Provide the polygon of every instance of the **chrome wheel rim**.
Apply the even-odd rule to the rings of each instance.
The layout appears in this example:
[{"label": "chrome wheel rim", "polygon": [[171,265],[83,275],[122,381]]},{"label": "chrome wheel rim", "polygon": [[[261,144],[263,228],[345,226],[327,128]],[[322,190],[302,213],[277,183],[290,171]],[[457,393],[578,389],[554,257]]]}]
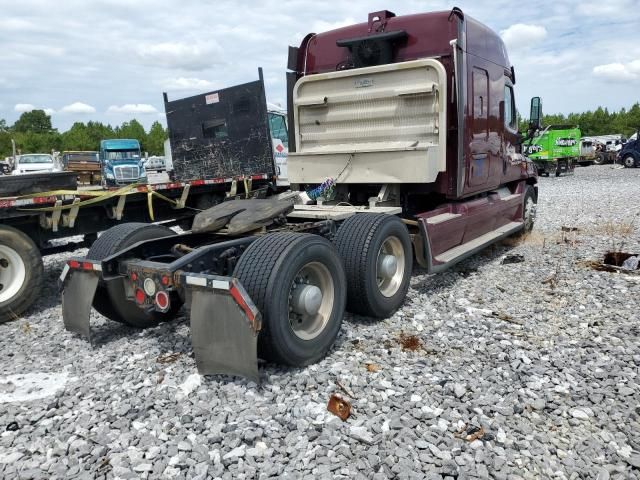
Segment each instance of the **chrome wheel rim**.
[{"label": "chrome wheel rim", "polygon": [[26,269],[24,261],[17,251],[5,245],[0,245],[0,303],[3,303],[13,298],[23,286],[26,279]]},{"label": "chrome wheel rim", "polygon": [[524,222],[525,230],[532,230],[535,219],[536,211],[536,205],[531,197],[528,197],[525,204],[524,211]]},{"label": "chrome wheel rim", "polygon": [[289,322],[294,335],[303,340],[312,340],[321,334],[328,323],[334,308],[335,298],[335,288],[333,278],[327,267],[319,262],[310,262],[303,266],[296,275],[289,291],[288,307],[289,311]]},{"label": "chrome wheel rim", "polygon": [[389,236],[382,244],[378,252],[376,264],[376,277],[378,288],[381,294],[386,297],[390,297],[397,293],[403,281],[405,266],[405,253],[402,243],[398,237]]}]

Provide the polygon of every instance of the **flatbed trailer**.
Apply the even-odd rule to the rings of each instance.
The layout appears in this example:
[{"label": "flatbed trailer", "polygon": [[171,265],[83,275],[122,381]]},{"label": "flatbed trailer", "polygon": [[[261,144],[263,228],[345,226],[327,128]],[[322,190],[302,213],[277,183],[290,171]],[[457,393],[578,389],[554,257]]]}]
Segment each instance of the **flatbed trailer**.
[{"label": "flatbed trailer", "polygon": [[[189,306],[193,351],[200,374],[233,374],[259,380],[258,358],[292,366],[306,366],[323,358],[335,342],[345,311],[385,319],[401,306],[407,293],[414,259],[430,273],[438,273],[507,236],[529,231],[534,225],[537,197],[537,177],[534,163],[522,155],[514,99],[515,74],[499,36],[455,7],[452,11],[397,17],[389,11],[371,12],[367,22],[319,34],[309,34],[298,48],[290,47],[288,80],[289,154],[287,167],[291,190],[268,198],[227,201],[196,214],[190,230],[180,235],[159,226],[123,223],[104,233],[83,258],[70,259],[61,274],[63,318],[66,329],[91,339],[90,312],[92,307],[110,319],[142,329],[175,318],[183,305]],[[540,98],[532,99],[530,137],[541,124]]]}]

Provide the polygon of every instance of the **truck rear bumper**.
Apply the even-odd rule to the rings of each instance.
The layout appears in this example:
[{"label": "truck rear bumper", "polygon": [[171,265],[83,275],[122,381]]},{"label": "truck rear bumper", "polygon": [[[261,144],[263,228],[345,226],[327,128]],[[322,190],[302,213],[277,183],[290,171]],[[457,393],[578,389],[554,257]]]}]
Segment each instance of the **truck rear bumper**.
[{"label": "truck rear bumper", "polygon": [[[191,299],[190,325],[192,336],[192,345],[198,370],[202,375],[217,374],[224,374],[241,376],[259,382],[257,355],[257,340],[261,325],[261,314],[239,281],[235,278],[201,274],[181,273],[181,287],[191,294],[185,296]],[[62,286],[63,321],[66,329],[79,335],[91,342],[90,311],[102,272],[101,263],[82,259],[72,259],[66,265],[60,278]]]}]

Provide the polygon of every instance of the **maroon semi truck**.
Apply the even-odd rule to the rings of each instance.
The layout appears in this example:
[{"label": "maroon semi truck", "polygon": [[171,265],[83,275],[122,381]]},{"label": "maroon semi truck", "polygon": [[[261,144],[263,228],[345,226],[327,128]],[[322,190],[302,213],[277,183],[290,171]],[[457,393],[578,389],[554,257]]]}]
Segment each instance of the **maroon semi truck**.
[{"label": "maroon semi truck", "polygon": [[[89,313],[92,306],[109,318],[137,327],[147,327],[175,317],[183,304],[189,305],[193,347],[198,369],[202,374],[227,373],[258,379],[257,358],[297,366],[308,365],[323,358],[336,340],[345,311],[385,319],[401,306],[407,293],[414,259],[430,272],[439,272],[504,237],[532,229],[538,192],[535,166],[521,154],[514,97],[515,74],[499,35],[457,9],[450,11],[397,17],[388,11],[370,13],[368,22],[318,34],[307,34],[299,48],[290,48],[287,82],[290,139],[288,168],[291,190],[262,199],[230,200],[197,214],[190,232],[178,235],[158,225],[121,224],[99,237],[86,258],[70,260],[63,272],[63,314],[66,328],[90,338]],[[532,100],[532,130],[539,125],[540,111],[538,98]]]}]

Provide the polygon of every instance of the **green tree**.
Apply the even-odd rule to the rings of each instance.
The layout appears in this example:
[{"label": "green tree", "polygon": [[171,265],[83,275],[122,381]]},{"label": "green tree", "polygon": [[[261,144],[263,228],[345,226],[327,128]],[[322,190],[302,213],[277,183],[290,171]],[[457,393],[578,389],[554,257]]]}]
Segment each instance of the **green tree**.
[{"label": "green tree", "polygon": [[129,122],[125,122],[120,126],[115,128],[115,134],[116,138],[136,139],[140,142],[142,150],[146,150],[147,135],[144,128],[141,123],[134,119]]},{"label": "green tree", "polygon": [[4,119],[0,119],[0,132],[6,132],[8,131],[8,127],[5,120]]},{"label": "green tree", "polygon": [[13,131],[18,132],[45,133],[50,133],[54,131],[51,122],[51,116],[46,114],[43,110],[36,109],[31,111],[22,113],[18,120],[17,120],[13,126]]},{"label": "green tree", "polygon": [[167,132],[157,120],[152,125],[147,136],[146,145],[146,149],[150,155],[163,155],[164,151],[164,143],[167,137]]},{"label": "green tree", "polygon": [[73,150],[96,150],[97,146],[92,141],[88,133],[87,126],[81,122],[75,122],[70,129],[62,134],[62,149],[66,151]]}]

